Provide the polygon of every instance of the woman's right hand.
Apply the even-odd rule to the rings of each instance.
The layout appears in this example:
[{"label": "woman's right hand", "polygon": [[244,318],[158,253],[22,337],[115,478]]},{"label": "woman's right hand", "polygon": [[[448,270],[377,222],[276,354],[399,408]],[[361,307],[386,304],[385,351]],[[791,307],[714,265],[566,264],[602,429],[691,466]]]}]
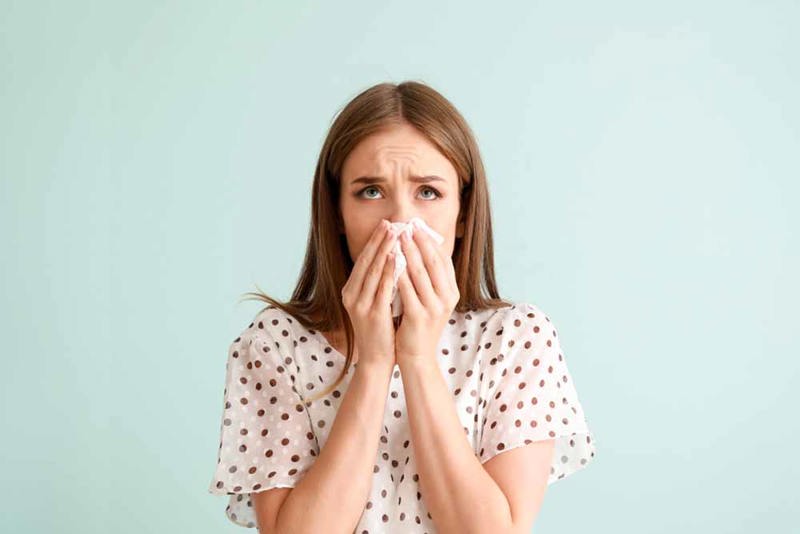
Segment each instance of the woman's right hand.
[{"label": "woman's right hand", "polygon": [[396,364],[395,351],[395,332],[391,311],[394,263],[392,249],[398,236],[389,230],[390,226],[387,220],[382,220],[358,256],[348,280],[342,289],[342,303],[348,314],[352,323],[359,365],[377,363],[391,368]]}]

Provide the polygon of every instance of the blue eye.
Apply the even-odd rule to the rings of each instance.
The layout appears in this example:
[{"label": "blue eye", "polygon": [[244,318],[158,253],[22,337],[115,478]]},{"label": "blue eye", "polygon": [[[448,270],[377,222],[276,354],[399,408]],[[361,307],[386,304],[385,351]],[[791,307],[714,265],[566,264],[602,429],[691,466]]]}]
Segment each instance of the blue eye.
[{"label": "blue eye", "polygon": [[377,189],[377,188],[370,186],[361,190],[361,191],[356,195],[360,197],[364,191],[366,191],[370,189]]},{"label": "blue eye", "polygon": [[431,191],[435,194],[435,197],[433,198],[441,198],[442,195],[435,189],[430,187],[427,187],[423,189]]},{"label": "blue eye", "polygon": [[[428,199],[431,200],[442,197],[442,194],[437,190],[431,187],[426,186],[422,190],[428,190],[433,192],[435,196],[432,198],[429,197]],[[373,189],[379,189],[373,186],[368,186],[355,193],[357,197],[361,198],[363,193],[368,190]],[[376,198],[374,197],[367,197],[370,198]]]}]

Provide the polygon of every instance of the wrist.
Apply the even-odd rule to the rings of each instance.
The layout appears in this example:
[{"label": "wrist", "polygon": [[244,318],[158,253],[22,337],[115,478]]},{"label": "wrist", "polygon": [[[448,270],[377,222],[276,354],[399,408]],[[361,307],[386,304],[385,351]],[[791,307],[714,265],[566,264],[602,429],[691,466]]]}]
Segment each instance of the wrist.
[{"label": "wrist", "polygon": [[359,358],[355,365],[356,372],[359,372],[371,374],[390,374],[394,367],[394,362],[390,360],[377,358],[373,359],[363,359]]},{"label": "wrist", "polygon": [[425,367],[431,365],[437,366],[436,360],[429,355],[421,356],[416,356],[408,355],[404,356],[398,355],[397,360],[398,365],[401,369]]}]

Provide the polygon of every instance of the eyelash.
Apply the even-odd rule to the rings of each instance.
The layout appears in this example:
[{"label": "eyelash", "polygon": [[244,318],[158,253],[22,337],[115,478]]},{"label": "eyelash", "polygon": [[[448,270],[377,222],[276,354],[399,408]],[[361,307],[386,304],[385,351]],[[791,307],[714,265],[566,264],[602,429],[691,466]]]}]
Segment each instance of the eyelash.
[{"label": "eyelash", "polygon": [[[361,197],[363,192],[369,189],[380,189],[375,186],[367,186],[356,193],[356,197],[362,198]],[[438,199],[438,198],[442,198],[442,194],[439,191],[432,187],[428,186],[427,186],[423,188],[434,192],[436,196],[435,198]],[[427,199],[430,200],[435,200],[433,199]]]}]

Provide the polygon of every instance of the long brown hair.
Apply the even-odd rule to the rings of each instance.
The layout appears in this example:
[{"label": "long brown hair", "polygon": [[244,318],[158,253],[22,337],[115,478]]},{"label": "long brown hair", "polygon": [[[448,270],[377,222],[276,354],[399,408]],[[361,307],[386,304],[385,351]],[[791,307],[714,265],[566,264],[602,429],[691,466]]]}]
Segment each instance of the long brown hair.
[{"label": "long brown hair", "polygon": [[414,126],[431,141],[456,169],[460,187],[460,209],[458,219],[464,223],[463,237],[456,238],[452,255],[460,298],[455,310],[459,312],[489,308],[497,308],[512,305],[499,297],[495,280],[490,205],[484,168],[473,133],[463,117],[445,97],[424,83],[413,81],[398,83],[381,83],[364,90],[349,102],[336,117],[326,137],[318,158],[312,190],[311,225],[304,262],[297,285],[289,301],[281,302],[260,291],[245,293],[247,300],[259,300],[284,311],[312,331],[345,331],[347,348],[345,366],[333,384],[305,402],[311,402],[328,393],[340,383],[350,368],[353,354],[354,334],[349,317],[341,301],[341,292],[353,267],[345,235],[339,231],[343,226],[339,203],[341,170],[346,157],[362,139],[381,130],[404,123]]}]

